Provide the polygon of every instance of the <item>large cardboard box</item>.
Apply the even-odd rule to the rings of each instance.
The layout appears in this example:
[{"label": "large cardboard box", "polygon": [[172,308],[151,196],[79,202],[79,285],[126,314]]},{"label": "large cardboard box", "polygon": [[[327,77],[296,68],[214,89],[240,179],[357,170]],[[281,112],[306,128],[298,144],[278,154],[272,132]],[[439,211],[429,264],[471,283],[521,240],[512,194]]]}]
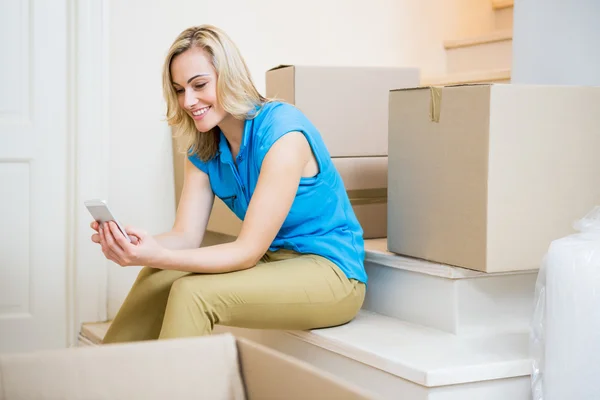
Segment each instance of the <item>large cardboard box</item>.
[{"label": "large cardboard box", "polygon": [[222,400],[257,399],[362,399],[373,398],[371,394],[301,361],[254,343],[225,334],[208,337],[164,340],[36,352],[0,356],[0,399],[6,400],[29,399],[63,399],[67,400],[94,399],[116,400],[121,399],[167,399],[178,400],[199,399]]},{"label": "large cardboard box", "polygon": [[388,99],[390,90],[418,86],[420,77],[418,68],[382,67],[348,67],[281,65],[266,71],[266,97],[280,99],[298,107],[319,130],[332,157],[386,156],[388,152],[387,148],[388,118]]},{"label": "large cardboard box", "polygon": [[[387,157],[355,157],[351,158],[334,158],[333,163],[342,177],[354,210],[364,231],[363,235],[365,239],[386,237],[387,231]],[[224,240],[231,240],[237,236],[241,229],[242,222],[220,199],[215,197],[213,208],[207,228],[210,231],[225,235]],[[176,205],[178,205],[183,185],[183,170],[185,155],[177,149],[180,148],[179,140],[174,134],[173,139],[174,180],[175,184]]]},{"label": "large cardboard box", "polygon": [[390,95],[388,207],[388,247],[390,251],[406,255],[487,272],[537,269],[551,241],[572,233],[572,223],[600,203],[600,87],[574,87],[485,84],[434,88],[421,88],[392,91]]}]

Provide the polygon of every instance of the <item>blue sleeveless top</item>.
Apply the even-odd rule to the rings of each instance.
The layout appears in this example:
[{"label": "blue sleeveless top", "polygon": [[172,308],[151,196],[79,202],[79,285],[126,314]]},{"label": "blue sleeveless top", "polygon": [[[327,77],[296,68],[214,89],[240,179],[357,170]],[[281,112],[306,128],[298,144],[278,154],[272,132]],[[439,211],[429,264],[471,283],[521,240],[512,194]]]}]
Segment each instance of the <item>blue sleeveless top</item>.
[{"label": "blue sleeveless top", "polygon": [[295,131],[303,133],[311,147],[319,167],[319,173],[313,177],[301,177],[296,196],[289,213],[271,245],[269,250],[287,249],[302,253],[316,254],[331,260],[350,278],[366,283],[367,277],[364,267],[364,248],[363,231],[354,213],[341,178],[335,167],[319,132],[300,110],[292,105],[281,102],[270,102],[263,105],[255,117],[245,121],[243,136],[238,155],[234,161],[225,137],[221,131],[219,149],[216,156],[207,162],[203,162],[195,155],[188,157],[193,164],[208,175],[213,192],[243,221],[257,183],[263,160],[271,146],[280,138],[287,133]]}]

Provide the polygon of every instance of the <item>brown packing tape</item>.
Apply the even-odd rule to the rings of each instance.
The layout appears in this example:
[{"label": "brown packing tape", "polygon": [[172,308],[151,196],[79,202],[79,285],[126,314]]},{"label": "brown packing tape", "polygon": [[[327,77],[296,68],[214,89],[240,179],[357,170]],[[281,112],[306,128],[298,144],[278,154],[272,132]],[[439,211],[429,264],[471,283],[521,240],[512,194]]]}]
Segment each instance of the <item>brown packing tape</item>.
[{"label": "brown packing tape", "polygon": [[387,188],[379,188],[375,189],[362,189],[348,190],[347,193],[349,197],[352,206],[387,203]]},{"label": "brown packing tape", "polygon": [[430,118],[432,122],[438,123],[440,118],[441,107],[442,91],[442,87],[430,87]]}]

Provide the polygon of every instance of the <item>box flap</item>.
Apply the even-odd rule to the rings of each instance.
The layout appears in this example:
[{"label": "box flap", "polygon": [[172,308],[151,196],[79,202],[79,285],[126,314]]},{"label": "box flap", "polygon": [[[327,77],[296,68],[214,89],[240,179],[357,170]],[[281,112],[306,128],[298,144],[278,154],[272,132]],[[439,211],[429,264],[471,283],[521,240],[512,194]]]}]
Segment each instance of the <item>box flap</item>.
[{"label": "box flap", "polygon": [[238,349],[243,378],[246,388],[246,395],[249,400],[258,399],[284,399],[288,400],[323,399],[362,399],[374,399],[374,395],[327,372],[318,369],[309,364],[261,345],[242,339],[237,339]]},{"label": "box flap", "polygon": [[106,399],[178,399],[197,398],[200,389],[203,398],[244,400],[244,390],[238,364],[236,341],[232,335],[226,334],[197,338],[191,338],[104,345],[100,346],[40,351],[21,354],[9,354],[0,356],[0,369],[2,376],[4,396],[8,399],[29,398],[42,399],[79,399],[83,398]]},{"label": "box flap", "polygon": [[453,88],[470,87],[485,87],[490,88],[495,84],[491,83],[475,83],[471,84],[459,84],[443,86],[425,86],[413,88],[401,89],[392,90],[391,92],[397,92],[415,90],[419,89],[422,90],[430,90],[429,115],[430,121],[433,122],[439,123],[440,119],[441,110],[442,102],[442,97],[443,89]]}]

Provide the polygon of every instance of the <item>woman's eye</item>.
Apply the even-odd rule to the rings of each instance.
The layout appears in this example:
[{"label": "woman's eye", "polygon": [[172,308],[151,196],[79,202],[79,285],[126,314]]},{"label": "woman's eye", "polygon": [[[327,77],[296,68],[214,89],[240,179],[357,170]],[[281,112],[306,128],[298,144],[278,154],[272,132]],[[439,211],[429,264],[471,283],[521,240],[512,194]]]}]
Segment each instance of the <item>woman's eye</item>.
[{"label": "woman's eye", "polygon": [[180,94],[184,92],[184,90],[182,89],[175,89],[175,92],[178,94]]},{"label": "woman's eye", "polygon": [[195,89],[199,90],[205,87],[206,85],[206,83],[200,83],[202,84],[198,84],[194,86],[195,88]]}]

